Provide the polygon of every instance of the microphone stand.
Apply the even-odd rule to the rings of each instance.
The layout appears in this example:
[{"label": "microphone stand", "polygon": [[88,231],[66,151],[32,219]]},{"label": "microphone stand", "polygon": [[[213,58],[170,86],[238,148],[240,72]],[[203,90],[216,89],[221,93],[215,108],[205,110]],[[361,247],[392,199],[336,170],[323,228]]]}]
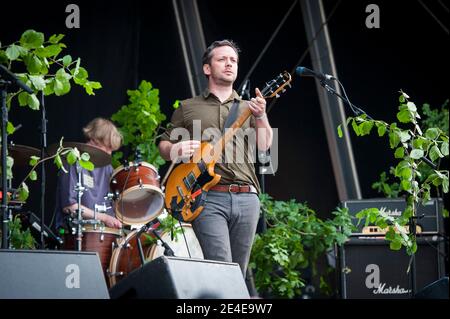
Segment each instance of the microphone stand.
[{"label": "microphone stand", "polygon": [[7,68],[0,64],[0,79],[1,111],[1,135],[2,139],[1,144],[1,154],[2,176],[2,199],[1,203],[2,233],[2,248],[5,249],[9,248],[8,237],[9,230],[8,225],[9,220],[7,200],[8,192],[7,169],[7,134],[8,110],[6,106],[7,92],[9,87],[18,87],[31,95],[34,91],[20,80],[10,71]]},{"label": "microphone stand", "polygon": [[8,210],[7,199],[8,193],[7,170],[7,135],[8,111],[6,105],[7,92],[8,86],[12,84],[10,81],[7,81],[0,78],[1,109],[1,136],[2,140],[1,142],[2,146],[1,147],[2,183],[2,200],[1,204],[2,226],[2,248],[5,249],[9,248],[8,237],[8,231],[9,233],[8,224],[9,220],[8,215]]},{"label": "microphone stand", "polygon": [[[164,255],[169,256],[174,256],[174,252],[173,251],[168,244],[164,241],[162,239],[159,235],[156,230],[152,229],[151,227],[154,223],[155,222],[151,221],[146,224],[140,228],[136,235],[136,237],[138,248],[141,264],[142,268],[144,266],[145,262],[142,245],[140,238],[141,234],[148,231],[150,229],[153,234],[161,243],[164,248],[165,248]],[[127,242],[126,244],[125,242],[125,248],[126,246]]]},{"label": "microphone stand", "polygon": [[[340,94],[333,88],[326,83],[325,84],[325,80],[320,80],[320,84],[330,93],[337,96],[347,104],[355,115],[358,116],[364,114],[366,115],[368,119],[373,120],[366,112],[351,103],[345,93],[343,86],[337,78],[332,78],[337,81],[344,91],[345,97]],[[410,296],[412,299],[416,293],[416,264],[415,253],[413,253],[410,260],[409,264],[410,270],[410,283],[411,287]],[[416,222],[417,216],[411,216],[409,219],[409,231],[416,240]],[[426,158],[422,157],[421,159],[434,169],[436,169],[436,165]],[[413,212],[415,212],[415,205],[413,202]],[[408,144],[410,148],[412,144]]]},{"label": "microphone stand", "polygon": [[[46,175],[46,165],[44,161],[41,164],[41,239],[40,237],[41,243],[41,249],[45,249],[44,231],[45,221],[44,223],[45,203],[45,197]],[[41,111],[42,109],[41,116],[41,159],[45,158],[46,153],[47,143],[47,124],[45,104],[44,98],[44,94],[45,93],[41,92]]]}]

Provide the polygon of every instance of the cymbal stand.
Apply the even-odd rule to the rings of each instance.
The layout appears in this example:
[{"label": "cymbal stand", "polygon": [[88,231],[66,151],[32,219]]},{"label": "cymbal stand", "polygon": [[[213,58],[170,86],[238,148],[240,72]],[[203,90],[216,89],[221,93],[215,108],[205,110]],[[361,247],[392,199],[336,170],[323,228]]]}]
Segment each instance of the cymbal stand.
[{"label": "cymbal stand", "polygon": [[77,251],[81,251],[82,249],[82,227],[83,223],[82,221],[82,217],[81,198],[85,190],[85,188],[82,183],[81,175],[82,173],[82,169],[78,161],[76,163],[76,169],[78,178],[77,179],[77,183],[75,189],[77,193],[77,234],[76,238],[77,246]]}]

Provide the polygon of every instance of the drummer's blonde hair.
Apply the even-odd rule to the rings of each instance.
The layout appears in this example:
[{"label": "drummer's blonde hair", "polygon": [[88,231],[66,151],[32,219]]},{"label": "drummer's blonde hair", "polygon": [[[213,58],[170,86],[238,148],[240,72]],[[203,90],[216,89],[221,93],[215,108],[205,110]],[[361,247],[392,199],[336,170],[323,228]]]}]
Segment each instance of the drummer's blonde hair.
[{"label": "drummer's blonde hair", "polygon": [[97,143],[99,143],[109,148],[114,151],[120,148],[123,138],[121,134],[118,130],[116,126],[109,120],[102,118],[98,117],[89,122],[83,129],[84,136],[88,141],[91,140]]}]

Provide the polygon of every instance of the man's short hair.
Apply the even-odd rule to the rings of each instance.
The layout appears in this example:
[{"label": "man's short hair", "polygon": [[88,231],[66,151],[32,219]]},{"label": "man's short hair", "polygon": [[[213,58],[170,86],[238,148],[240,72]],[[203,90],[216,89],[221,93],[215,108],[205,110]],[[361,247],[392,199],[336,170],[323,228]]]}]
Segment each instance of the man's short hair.
[{"label": "man's short hair", "polygon": [[212,52],[215,48],[224,46],[228,46],[232,48],[236,53],[239,60],[239,52],[241,51],[237,44],[231,40],[224,39],[226,40],[215,41],[208,47],[204,53],[202,60],[203,65],[204,64],[210,64],[211,62],[212,56]]},{"label": "man's short hair", "polygon": [[97,143],[99,143],[109,148],[114,151],[120,148],[123,138],[121,134],[118,130],[116,126],[109,120],[102,118],[98,117],[89,122],[83,129],[84,136],[88,141],[91,140]]}]

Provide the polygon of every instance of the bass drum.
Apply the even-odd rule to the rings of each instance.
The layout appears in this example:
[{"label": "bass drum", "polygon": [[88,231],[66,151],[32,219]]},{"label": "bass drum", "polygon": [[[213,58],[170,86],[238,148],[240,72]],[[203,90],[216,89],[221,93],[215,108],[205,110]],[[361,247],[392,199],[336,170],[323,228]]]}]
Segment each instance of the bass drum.
[{"label": "bass drum", "polygon": [[[107,270],[110,288],[124,278],[131,272],[141,266],[141,262],[137,242],[137,234],[138,230],[134,230],[123,239],[113,251],[108,272]],[[179,225],[175,226],[174,236],[173,240],[170,231],[163,232],[159,235],[163,241],[167,243],[173,251],[176,257],[189,257],[203,259],[203,254],[200,245],[190,224],[182,224],[182,228],[185,234],[186,240],[189,246],[190,256],[187,250],[185,241]],[[140,238],[143,250],[145,262],[148,262],[160,256],[164,255],[164,250],[159,239],[155,245],[154,240],[149,243],[148,236],[154,237],[150,232],[141,234]],[[153,226],[153,230],[160,225],[158,222]]]},{"label": "bass drum", "polygon": [[[174,253],[174,256],[179,257],[195,258],[200,259],[204,259],[203,253],[199,242],[196,236],[191,224],[182,223],[182,229],[179,224],[175,226],[174,236],[172,238],[172,232],[168,231],[164,232],[160,235],[161,239],[166,243],[167,243]],[[146,258],[148,260],[152,260],[164,255],[165,249],[162,245],[158,239],[157,243],[152,246]]]},{"label": "bass drum", "polygon": [[[124,278],[132,271],[141,266],[141,262],[137,242],[137,234],[138,230],[133,230],[122,240],[118,244],[113,250],[108,270],[107,271],[107,275],[109,282],[109,287],[111,287]],[[144,233],[139,237],[142,245],[144,256],[146,256],[152,245],[148,243],[147,234]]]}]

